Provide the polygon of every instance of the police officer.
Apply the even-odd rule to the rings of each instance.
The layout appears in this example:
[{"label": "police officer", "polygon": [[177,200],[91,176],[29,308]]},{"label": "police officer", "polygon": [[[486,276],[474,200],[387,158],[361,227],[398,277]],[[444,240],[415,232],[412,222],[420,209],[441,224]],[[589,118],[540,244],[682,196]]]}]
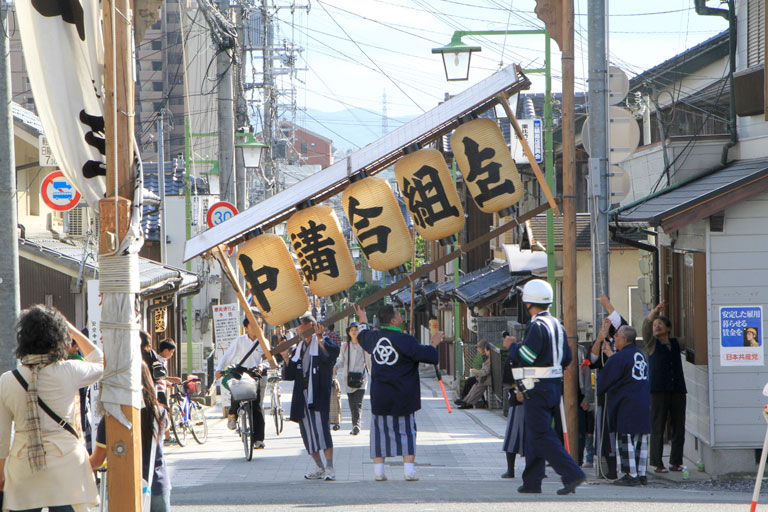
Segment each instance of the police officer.
[{"label": "police officer", "polygon": [[545,281],[536,279],[528,282],[523,288],[522,301],[531,316],[531,320],[525,331],[525,339],[520,343],[510,336],[506,338],[503,345],[509,349],[507,363],[512,366],[515,378],[522,381],[527,390],[524,398],[525,428],[525,447],[526,463],[522,478],[524,484],[517,489],[521,493],[541,493],[541,481],[545,475],[545,465],[547,461],[561,477],[564,487],[556,492],[560,495],[575,493],[575,489],[585,480],[585,475],[565,449],[552,428],[553,417],[558,414],[562,393],[563,368],[571,362],[572,356],[564,329],[558,320],[548,312],[553,299],[552,287]]}]

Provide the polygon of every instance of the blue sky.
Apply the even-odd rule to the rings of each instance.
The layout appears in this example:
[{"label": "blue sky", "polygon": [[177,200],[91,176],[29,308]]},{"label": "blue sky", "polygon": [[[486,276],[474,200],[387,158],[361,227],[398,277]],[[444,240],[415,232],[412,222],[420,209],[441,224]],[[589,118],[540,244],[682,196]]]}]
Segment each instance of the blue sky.
[{"label": "blue sky", "polygon": [[[297,75],[298,105],[329,113],[356,106],[380,114],[382,110],[382,94],[386,91],[388,117],[417,115],[433,107],[448,93],[455,94],[492,73],[502,65],[519,63],[526,67],[543,67],[544,48],[541,36],[503,36],[468,38],[465,42],[482,46],[483,51],[474,58],[469,82],[446,82],[439,57],[431,55],[431,48],[447,44],[454,30],[493,30],[542,28],[543,24],[534,16],[534,0],[313,0],[309,14],[295,14],[294,23],[281,23],[278,38],[291,38],[305,49],[298,60],[298,67],[307,69]],[[612,63],[625,69],[630,77],[728,28],[724,18],[698,16],[693,9],[693,0],[645,0],[641,2],[610,0],[609,5],[610,52]],[[576,0],[576,90],[585,90],[587,69],[586,20],[587,0]],[[557,45],[553,43],[553,89],[559,92],[560,56]],[[532,76],[535,92],[543,92],[543,78]],[[289,10],[283,9],[277,14],[282,20],[290,20]],[[710,1],[708,6],[719,7],[719,1]]]}]

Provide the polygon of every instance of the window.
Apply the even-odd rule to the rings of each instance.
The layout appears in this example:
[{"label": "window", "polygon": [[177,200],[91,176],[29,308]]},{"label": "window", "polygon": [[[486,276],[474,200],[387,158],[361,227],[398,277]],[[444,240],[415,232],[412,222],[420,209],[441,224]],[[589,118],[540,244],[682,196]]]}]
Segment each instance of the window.
[{"label": "window", "polygon": [[163,83],[160,81],[153,81],[152,84],[152,90],[155,91],[163,91]]},{"label": "window", "polygon": [[151,44],[151,49],[154,50],[161,50],[162,48],[162,41],[160,40],[153,40]]},{"label": "window", "polygon": [[747,68],[762,65],[764,61],[765,49],[765,0],[750,0],[747,6]]},{"label": "window", "polygon": [[155,71],[162,70],[162,61],[152,61],[152,70]]},{"label": "window", "polygon": [[306,155],[308,152],[308,147],[306,142],[302,141],[301,144],[301,153],[302,155]]}]

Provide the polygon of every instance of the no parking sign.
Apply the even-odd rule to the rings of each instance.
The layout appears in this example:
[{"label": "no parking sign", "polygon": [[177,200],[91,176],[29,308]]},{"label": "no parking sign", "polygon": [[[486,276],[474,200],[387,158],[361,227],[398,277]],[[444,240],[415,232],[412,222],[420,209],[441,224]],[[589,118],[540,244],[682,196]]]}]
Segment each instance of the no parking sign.
[{"label": "no parking sign", "polygon": [[67,211],[75,207],[81,199],[81,195],[74,187],[64,175],[62,171],[58,170],[46,176],[41,185],[41,194],[44,201],[50,208],[59,211]]}]

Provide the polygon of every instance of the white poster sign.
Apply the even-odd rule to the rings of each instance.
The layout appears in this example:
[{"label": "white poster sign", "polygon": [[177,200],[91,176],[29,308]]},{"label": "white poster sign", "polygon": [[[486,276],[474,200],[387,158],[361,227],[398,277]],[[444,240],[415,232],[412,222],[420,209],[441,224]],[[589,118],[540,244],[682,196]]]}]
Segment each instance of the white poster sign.
[{"label": "white poster sign", "polygon": [[[222,304],[213,306],[213,318],[215,341],[215,353],[214,357],[215,365],[218,365],[224,353],[238,336],[240,323],[238,305],[234,303],[232,304]],[[223,387],[221,387],[222,405],[227,407],[230,403],[230,393]]]},{"label": "white poster sign", "polygon": [[[518,121],[522,132],[532,152],[537,163],[543,162],[543,150],[542,121],[539,119],[522,119]],[[513,133],[510,146],[513,159],[518,164],[529,163],[528,159],[524,152],[522,145]]]},{"label": "white poster sign", "polygon": [[764,366],[764,349],[762,341],[763,336],[762,327],[762,306],[721,306],[720,311],[720,360],[721,366]]}]

